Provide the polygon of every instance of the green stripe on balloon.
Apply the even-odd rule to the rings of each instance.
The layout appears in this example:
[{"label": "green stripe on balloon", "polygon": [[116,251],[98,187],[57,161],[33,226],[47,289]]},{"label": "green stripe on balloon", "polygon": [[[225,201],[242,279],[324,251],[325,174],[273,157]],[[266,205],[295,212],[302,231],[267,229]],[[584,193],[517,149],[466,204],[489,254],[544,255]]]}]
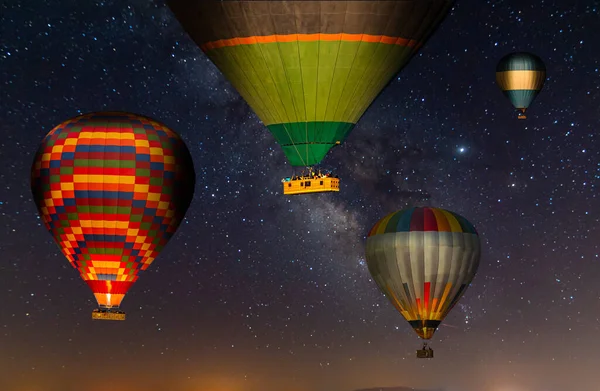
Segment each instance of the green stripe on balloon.
[{"label": "green stripe on balloon", "polygon": [[504,95],[508,98],[515,108],[528,108],[535,98],[540,91],[541,90],[506,90],[508,91],[503,91]]},{"label": "green stripe on balloon", "polygon": [[537,56],[533,54],[529,53],[519,52],[521,53],[512,53],[503,57],[497,65],[496,72],[512,71],[519,70],[546,71],[546,68],[542,60]]},{"label": "green stripe on balloon", "polygon": [[339,142],[343,142],[355,125],[351,123],[335,122],[304,122],[300,123],[275,124],[267,126],[282,148],[291,165],[294,166],[311,166],[319,163],[325,156],[331,148]]}]

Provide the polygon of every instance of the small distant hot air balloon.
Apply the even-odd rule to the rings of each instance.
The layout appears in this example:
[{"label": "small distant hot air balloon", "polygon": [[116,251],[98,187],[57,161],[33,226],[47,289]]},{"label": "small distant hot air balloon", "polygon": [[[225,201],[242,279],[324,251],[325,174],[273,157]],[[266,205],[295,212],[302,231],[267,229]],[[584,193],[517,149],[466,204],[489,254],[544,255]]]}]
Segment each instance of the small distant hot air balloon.
[{"label": "small distant hot air balloon", "polygon": [[[366,244],[366,259],[369,270],[375,282],[395,307],[409,323],[422,339],[429,340],[445,317],[462,296],[476,274],[480,259],[480,244],[479,237],[473,225],[464,218],[452,212],[443,209],[428,207],[416,207],[395,212],[381,219],[369,232]],[[423,349],[417,351],[417,358],[433,358],[433,350],[424,343]]]},{"label": "small distant hot air balloon", "polygon": [[271,1],[167,0],[168,4],[185,30],[245,99],[274,136],[292,166],[309,168],[308,173],[283,180],[283,194],[294,194],[339,191],[339,178],[315,174],[311,167],[320,163],[332,147],[341,144],[376,97],[389,82],[408,62],[445,17],[454,0],[328,1]]},{"label": "small distant hot air balloon", "polygon": [[42,220],[62,252],[92,290],[100,308],[92,313],[92,319],[125,320],[125,313],[118,309],[125,294],[137,280],[140,272],[148,268],[178,228],[192,200],[195,181],[194,167],[187,147],[177,134],[154,120],[134,114],[118,112],[102,112],[82,115],[66,121],[51,130],[43,140],[32,165],[31,184],[33,196]]},{"label": "small distant hot air balloon", "polygon": [[546,77],[546,69],[542,60],[534,54],[523,52],[516,53],[511,53],[503,57],[499,62],[496,69],[496,81],[506,97],[510,100],[514,107],[520,111],[518,119],[526,119],[525,112],[543,87]]}]

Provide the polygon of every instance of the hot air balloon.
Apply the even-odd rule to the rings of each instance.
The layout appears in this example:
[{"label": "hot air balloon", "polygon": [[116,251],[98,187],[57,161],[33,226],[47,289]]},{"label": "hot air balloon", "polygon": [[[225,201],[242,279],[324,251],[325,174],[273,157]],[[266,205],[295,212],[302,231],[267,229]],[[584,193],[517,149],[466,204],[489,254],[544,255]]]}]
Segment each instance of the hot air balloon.
[{"label": "hot air balloon", "polygon": [[137,280],[140,272],[148,268],[178,228],[191,202],[195,181],[194,167],[188,149],[177,134],[154,120],[134,114],[118,112],[100,112],[87,114],[70,119],[53,128],[43,140],[32,165],[31,182],[33,197],[43,222],[64,255],[93,292],[99,306],[92,314],[92,319],[113,320],[125,320],[125,314],[119,307],[126,293]]},{"label": "hot air balloon", "polygon": [[341,144],[375,98],[390,80],[402,69],[444,18],[454,0],[332,1],[271,1],[166,0],[168,4],[186,31],[250,105],[280,144],[291,166],[309,168],[301,175],[283,179],[284,194],[297,194],[339,190],[339,177],[317,175],[310,167],[320,163],[333,146]]},{"label": "hot air balloon", "polygon": [[517,119],[526,119],[526,111],[543,87],[546,77],[546,69],[542,60],[537,56],[533,54],[524,52],[516,52],[504,56],[499,62],[496,69],[496,81],[500,88],[516,109],[520,111]]},{"label": "hot air balloon", "polygon": [[[414,207],[392,213],[377,222],[368,234],[366,245],[366,261],[370,272],[375,282],[394,306],[410,324],[419,337],[426,341],[431,339],[439,325],[462,296],[476,274],[480,259],[480,243],[478,235],[473,225],[464,218],[452,212],[443,209],[428,207]],[[417,358],[433,358],[433,351],[425,341],[423,349],[417,351]]]}]

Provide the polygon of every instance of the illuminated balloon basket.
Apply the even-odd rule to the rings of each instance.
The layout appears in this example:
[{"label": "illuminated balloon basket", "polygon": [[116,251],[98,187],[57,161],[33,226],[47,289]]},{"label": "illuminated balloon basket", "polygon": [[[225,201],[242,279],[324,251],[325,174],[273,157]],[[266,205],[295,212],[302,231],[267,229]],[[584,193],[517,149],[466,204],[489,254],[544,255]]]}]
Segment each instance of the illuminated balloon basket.
[{"label": "illuminated balloon basket", "polygon": [[283,194],[288,195],[305,194],[327,192],[339,192],[340,186],[339,188],[340,179],[336,176],[329,174],[316,173],[311,170],[308,175],[293,176],[282,179],[283,189]]},{"label": "illuminated balloon basket", "polygon": [[125,312],[116,310],[104,309],[95,309],[92,313],[92,319],[97,320],[106,320],[123,321],[127,318]]}]

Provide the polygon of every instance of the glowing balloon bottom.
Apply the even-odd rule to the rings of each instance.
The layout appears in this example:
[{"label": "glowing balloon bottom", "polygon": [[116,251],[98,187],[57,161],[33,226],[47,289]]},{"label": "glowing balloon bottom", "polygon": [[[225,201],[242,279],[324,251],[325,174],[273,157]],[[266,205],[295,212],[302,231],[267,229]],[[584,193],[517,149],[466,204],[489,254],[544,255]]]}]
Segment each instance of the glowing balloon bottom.
[{"label": "glowing balloon bottom", "polygon": [[134,281],[87,280],[86,282],[93,292],[98,304],[100,308],[93,311],[92,314],[92,319],[101,320],[125,320],[125,312],[121,311],[118,309],[126,293],[132,285]]}]

